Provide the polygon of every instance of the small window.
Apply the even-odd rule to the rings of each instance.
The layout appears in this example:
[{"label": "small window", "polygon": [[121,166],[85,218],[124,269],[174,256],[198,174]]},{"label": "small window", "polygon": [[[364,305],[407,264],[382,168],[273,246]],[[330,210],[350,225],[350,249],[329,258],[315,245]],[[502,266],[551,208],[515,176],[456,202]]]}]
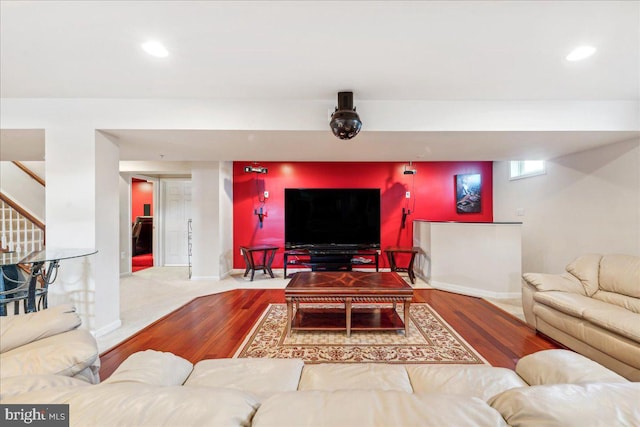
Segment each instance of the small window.
[{"label": "small window", "polygon": [[510,161],[510,179],[517,179],[529,177],[544,174],[546,173],[545,161],[541,160],[526,160],[522,161]]}]

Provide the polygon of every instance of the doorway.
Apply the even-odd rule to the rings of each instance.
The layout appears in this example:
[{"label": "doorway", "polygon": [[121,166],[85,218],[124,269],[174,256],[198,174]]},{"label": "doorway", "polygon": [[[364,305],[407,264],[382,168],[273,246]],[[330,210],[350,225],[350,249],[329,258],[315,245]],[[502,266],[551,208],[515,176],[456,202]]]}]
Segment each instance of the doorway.
[{"label": "doorway", "polygon": [[133,177],[131,191],[131,214],[132,224],[131,271],[136,272],[154,266],[154,205],[153,201],[154,189],[154,183],[145,179]]},{"label": "doorway", "polygon": [[164,266],[187,266],[189,262],[188,234],[189,232],[189,219],[191,219],[191,179],[163,179],[161,182],[161,190],[162,222],[161,226],[163,238],[162,261]]}]

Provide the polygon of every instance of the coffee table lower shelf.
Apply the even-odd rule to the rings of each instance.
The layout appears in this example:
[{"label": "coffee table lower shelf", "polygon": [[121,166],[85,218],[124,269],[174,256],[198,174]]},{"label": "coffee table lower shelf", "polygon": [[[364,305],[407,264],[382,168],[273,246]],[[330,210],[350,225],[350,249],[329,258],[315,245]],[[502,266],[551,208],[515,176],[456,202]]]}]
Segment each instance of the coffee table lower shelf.
[{"label": "coffee table lower shelf", "polygon": [[[345,309],[312,308],[300,308],[295,313],[291,327],[292,330],[347,330],[347,318]],[[351,331],[405,330],[405,325],[395,309],[389,308],[352,308],[351,313]]]}]

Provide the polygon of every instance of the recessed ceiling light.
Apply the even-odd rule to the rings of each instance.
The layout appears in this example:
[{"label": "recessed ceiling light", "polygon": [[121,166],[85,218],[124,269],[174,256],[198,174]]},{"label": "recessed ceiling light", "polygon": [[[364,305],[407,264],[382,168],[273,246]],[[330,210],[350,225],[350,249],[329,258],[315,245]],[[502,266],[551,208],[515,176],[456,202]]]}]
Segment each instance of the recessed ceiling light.
[{"label": "recessed ceiling light", "polygon": [[578,61],[586,58],[592,55],[596,52],[596,48],[592,46],[580,46],[571,51],[566,57],[566,60],[571,61]]},{"label": "recessed ceiling light", "polygon": [[149,54],[156,57],[161,58],[168,57],[169,53],[165,47],[160,43],[156,41],[148,41],[142,44],[142,48]]}]

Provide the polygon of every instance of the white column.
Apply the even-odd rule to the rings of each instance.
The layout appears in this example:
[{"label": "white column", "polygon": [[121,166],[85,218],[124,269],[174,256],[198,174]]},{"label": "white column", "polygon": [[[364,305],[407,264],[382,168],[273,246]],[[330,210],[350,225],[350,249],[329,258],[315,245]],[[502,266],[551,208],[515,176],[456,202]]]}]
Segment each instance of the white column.
[{"label": "white column", "polygon": [[227,161],[225,162],[220,162],[220,180],[219,205],[219,216],[220,242],[219,265],[221,278],[227,275],[233,270],[233,162]]},{"label": "white column", "polygon": [[96,208],[95,223],[96,247],[99,251],[96,256],[95,303],[95,331],[97,336],[105,334],[121,326],[120,313],[119,243],[119,234],[120,230],[119,217],[120,190],[119,185],[120,180],[119,171],[119,148],[115,141],[100,132],[96,132],[95,137],[96,156],[95,169],[96,184],[95,189],[95,204]]},{"label": "white column", "polygon": [[192,167],[192,224],[193,228],[192,247],[192,279],[219,279],[228,275],[231,268],[231,253],[233,244],[232,203],[232,169],[229,162],[193,162]]},{"label": "white column", "polygon": [[132,232],[131,205],[131,175],[126,173],[121,173],[119,179],[119,202],[120,206],[119,213],[119,238],[120,242],[119,253],[120,254],[119,267],[120,277],[132,274],[131,263]]},{"label": "white column", "polygon": [[61,262],[57,279],[50,289],[50,305],[69,302],[75,305],[83,321],[83,326],[100,335],[119,326],[118,229],[118,146],[90,127],[63,127],[48,127],[45,134],[46,188],[46,246],[50,248],[94,248],[99,251],[96,255]]}]

